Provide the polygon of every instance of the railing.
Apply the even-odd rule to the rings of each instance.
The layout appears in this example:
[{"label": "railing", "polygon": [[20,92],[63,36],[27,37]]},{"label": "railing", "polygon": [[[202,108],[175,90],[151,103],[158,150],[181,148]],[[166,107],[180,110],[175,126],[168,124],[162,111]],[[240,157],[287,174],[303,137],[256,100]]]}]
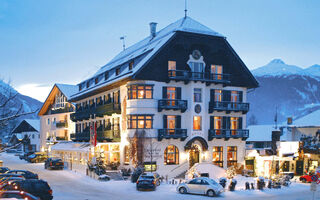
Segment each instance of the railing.
[{"label": "railing", "polygon": [[88,120],[91,116],[95,115],[99,117],[103,117],[105,115],[110,115],[114,113],[120,114],[121,112],[121,104],[117,103],[105,103],[107,104],[97,105],[94,104],[90,106],[87,106],[84,108],[81,107],[76,110],[76,112],[70,115],[71,120],[75,122],[76,121],[81,121],[85,119]]},{"label": "railing", "polygon": [[118,130],[99,130],[101,131],[97,131],[97,141],[101,142],[105,141],[110,142],[120,142],[120,131]]},{"label": "railing", "polygon": [[176,139],[181,139],[179,140],[184,141],[187,137],[187,129],[183,129],[177,128],[175,129],[159,129],[158,132],[158,140],[161,141],[163,139],[171,139],[169,138]]},{"label": "railing", "polygon": [[215,101],[216,102],[209,102],[209,113],[212,113],[214,110],[219,111],[228,111],[243,112],[243,114],[247,113],[249,110],[249,103],[236,102],[224,101],[219,102]]},{"label": "railing", "polygon": [[59,121],[61,122],[56,122],[56,127],[59,128],[68,128],[68,122],[64,121]]},{"label": "railing", "polygon": [[163,100],[158,100],[158,110],[160,113],[163,109],[166,110],[171,110],[169,109],[176,110],[181,110],[181,112],[185,112],[186,111],[188,106],[187,105],[187,100],[171,99],[161,99]]},{"label": "railing", "polygon": [[190,80],[199,81],[213,82],[220,83],[229,83],[231,79],[231,78],[230,74],[215,74],[208,72],[194,72],[183,70],[168,70],[168,75],[170,79],[178,80],[182,80],[186,81]]},{"label": "railing", "polygon": [[70,134],[71,139],[74,141],[83,141],[87,142],[90,141],[90,132],[88,131],[84,131],[82,132],[78,132],[74,134]]},{"label": "railing", "polygon": [[73,107],[65,107],[63,108],[55,109],[51,109],[50,112],[52,114],[62,113],[73,112],[74,111]]},{"label": "railing", "polygon": [[249,130],[245,129],[209,129],[208,134],[208,140],[210,141],[215,138],[217,139],[221,139],[223,138],[227,140],[230,138],[240,138],[244,140],[248,138],[249,136]]}]

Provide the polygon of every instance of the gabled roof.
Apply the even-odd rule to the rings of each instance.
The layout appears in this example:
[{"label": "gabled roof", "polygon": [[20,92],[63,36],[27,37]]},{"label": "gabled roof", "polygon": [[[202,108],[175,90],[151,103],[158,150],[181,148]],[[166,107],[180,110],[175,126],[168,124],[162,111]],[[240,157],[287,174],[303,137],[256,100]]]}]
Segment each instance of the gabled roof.
[{"label": "gabled roof", "polygon": [[22,120],[13,130],[12,133],[16,133],[29,132],[39,132],[40,130],[40,120],[38,119],[39,120],[31,119],[24,119],[26,120]]},{"label": "gabled roof", "polygon": [[55,98],[55,96],[58,92],[59,90],[67,99],[67,101],[69,101],[72,95],[78,91],[78,86],[75,85],[61,84],[56,83],[51,90],[48,96],[42,106],[38,114],[40,116],[45,114],[50,105],[54,102]]},{"label": "gabled roof", "polygon": [[[105,72],[118,67],[135,59],[134,67],[131,71],[127,68],[123,71],[117,77],[114,73],[110,75],[107,81],[101,81],[95,85],[85,89],[71,96],[71,100],[74,100],[79,97],[87,93],[97,89],[111,84],[117,81],[130,77],[140,70],[149,59],[158,52],[160,48],[164,46],[175,34],[177,32],[184,32],[208,35],[216,37],[225,37],[189,17],[184,17],[157,32],[155,37],[149,36],[141,41],[133,45],[121,52],[116,56],[108,63],[102,67],[95,73],[94,77],[105,73]],[[142,56],[143,54],[143,58],[136,61],[135,58]],[[84,81],[92,79],[92,77]]]}]

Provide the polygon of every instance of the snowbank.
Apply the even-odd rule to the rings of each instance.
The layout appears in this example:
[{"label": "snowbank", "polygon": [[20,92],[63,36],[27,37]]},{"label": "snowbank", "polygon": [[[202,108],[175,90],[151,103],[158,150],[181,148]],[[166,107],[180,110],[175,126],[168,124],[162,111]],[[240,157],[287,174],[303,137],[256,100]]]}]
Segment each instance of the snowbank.
[{"label": "snowbank", "polygon": [[211,163],[197,163],[187,171],[186,175],[186,179],[191,179],[195,176],[200,176],[200,174],[207,173],[209,174],[209,178],[216,179],[218,179],[222,177],[226,177],[226,172],[224,169],[217,166]]}]

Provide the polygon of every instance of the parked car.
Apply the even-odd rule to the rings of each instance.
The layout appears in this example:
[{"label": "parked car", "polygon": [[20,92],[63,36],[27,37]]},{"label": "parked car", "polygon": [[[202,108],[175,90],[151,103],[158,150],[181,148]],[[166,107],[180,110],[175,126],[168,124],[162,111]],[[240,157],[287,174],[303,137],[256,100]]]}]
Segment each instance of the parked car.
[{"label": "parked car", "polygon": [[10,170],[8,167],[0,167],[0,173],[5,173]]},{"label": "parked car", "polygon": [[20,159],[23,160],[27,160],[28,156],[33,154],[35,152],[27,152],[25,153],[21,153],[19,156]]},{"label": "parked car", "polygon": [[0,190],[1,188],[4,184],[11,182],[10,183],[15,181],[19,181],[26,180],[22,177],[4,177],[0,179]]},{"label": "parked car", "polygon": [[4,174],[0,174],[0,179],[6,178],[9,177],[14,177],[25,178],[21,175],[17,174],[6,173],[2,173]]},{"label": "parked car", "polygon": [[14,186],[12,186],[14,190],[21,190],[29,193],[35,196],[40,198],[42,200],[52,200],[53,198],[51,189],[47,182],[43,180],[33,179],[28,179],[30,180],[15,181],[11,184]]},{"label": "parked car", "polygon": [[25,170],[11,170],[6,173],[8,173],[21,175],[26,179],[38,179],[38,175],[32,172]]},{"label": "parked car", "polygon": [[47,169],[61,169],[61,171],[64,167],[64,162],[59,158],[49,158],[45,161],[44,168]]},{"label": "parked car", "polygon": [[[310,173],[309,174],[301,176],[299,177],[301,178],[299,178],[301,182],[305,183],[308,182],[308,183],[312,182],[312,181],[311,177],[316,174]],[[319,179],[319,176],[318,177]]]},{"label": "parked car", "polygon": [[9,191],[0,191],[0,198],[3,199],[9,198],[12,199],[16,199],[33,200],[40,200],[40,198],[36,197],[33,195],[23,191],[7,190]]},{"label": "parked car", "polygon": [[44,152],[37,152],[28,156],[27,161],[33,163],[38,163],[43,162],[48,159],[48,157],[46,153]]},{"label": "parked car", "polygon": [[17,153],[18,152],[17,149],[7,149],[6,152],[9,153]]},{"label": "parked car", "polygon": [[200,177],[191,180],[185,183],[180,183],[177,187],[176,189],[179,193],[184,194],[188,193],[195,194],[199,194],[206,195],[211,197],[216,196],[223,192],[223,187],[212,179],[205,177]]},{"label": "parked car", "polygon": [[158,179],[155,174],[150,172],[148,173],[142,173],[139,177],[136,183],[136,186],[137,190],[146,189],[150,189],[155,190],[158,184],[160,185],[159,177]]}]

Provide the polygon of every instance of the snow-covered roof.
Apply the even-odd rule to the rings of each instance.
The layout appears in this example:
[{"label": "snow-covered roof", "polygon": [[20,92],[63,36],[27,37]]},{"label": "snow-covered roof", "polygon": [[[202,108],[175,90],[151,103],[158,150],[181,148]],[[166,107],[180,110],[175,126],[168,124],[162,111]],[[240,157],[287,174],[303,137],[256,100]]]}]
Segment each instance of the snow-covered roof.
[{"label": "snow-covered roof", "polygon": [[[142,59],[134,63],[134,68],[130,71],[128,67],[117,76],[115,73],[109,75],[109,77],[107,81],[102,80],[101,83],[97,83],[96,85],[84,89],[76,94],[72,95],[72,99],[78,97],[86,93],[113,83],[120,80],[131,76],[137,72],[156,52],[172,38],[175,33],[179,31],[184,32],[194,33],[219,37],[225,37],[189,17],[184,17],[157,32],[155,37],[149,36],[141,41],[133,45],[121,52],[116,56],[108,63],[102,67],[95,73],[94,77],[102,74],[110,70],[120,66],[140,56],[145,55]],[[92,79],[91,77],[85,81]]]},{"label": "snow-covered roof", "polygon": [[78,86],[74,85],[64,84],[59,84],[57,83],[55,84],[62,93],[66,96],[67,100],[69,100],[71,96],[72,95],[78,92]]},{"label": "snow-covered roof", "polygon": [[25,121],[29,124],[35,129],[39,132],[40,130],[40,120],[38,119],[27,119],[23,120]]},{"label": "snow-covered roof", "polygon": [[88,152],[90,147],[90,145],[89,143],[79,142],[59,142],[51,147],[51,150],[66,151],[71,151],[84,152]]},{"label": "snow-covered roof", "polygon": [[272,141],[272,131],[275,131],[274,125],[252,125],[247,127],[248,130],[249,128],[249,138],[245,141],[254,141],[258,142],[267,141]]},{"label": "snow-covered roof", "polygon": [[320,127],[320,110],[317,110],[313,112],[300,118],[293,120],[293,123],[290,125],[286,125],[286,124],[283,126],[296,127]]}]

